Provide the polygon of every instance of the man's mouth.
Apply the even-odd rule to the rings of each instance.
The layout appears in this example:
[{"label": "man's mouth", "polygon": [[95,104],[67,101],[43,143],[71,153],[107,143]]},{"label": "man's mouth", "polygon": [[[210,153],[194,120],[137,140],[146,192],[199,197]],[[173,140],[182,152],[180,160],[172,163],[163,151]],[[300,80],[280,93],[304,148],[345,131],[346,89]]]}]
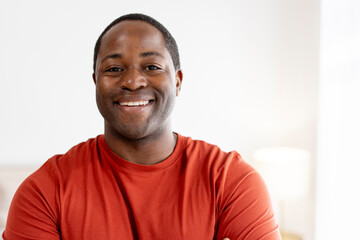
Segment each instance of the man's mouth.
[{"label": "man's mouth", "polygon": [[116,102],[121,106],[135,107],[148,105],[151,101],[152,100],[149,100],[145,101],[137,101],[121,102]]}]

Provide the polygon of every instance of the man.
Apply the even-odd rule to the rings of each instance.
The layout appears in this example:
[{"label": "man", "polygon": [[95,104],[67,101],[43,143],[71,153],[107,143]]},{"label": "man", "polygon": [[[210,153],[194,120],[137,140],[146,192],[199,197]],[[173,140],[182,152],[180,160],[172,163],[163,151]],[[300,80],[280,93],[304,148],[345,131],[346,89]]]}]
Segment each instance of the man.
[{"label": "man", "polygon": [[218,147],[172,132],[170,116],[183,79],[176,42],[166,28],[150,17],[139,14],[131,14],[120,17],[108,26],[100,36],[95,46],[93,79],[96,86],[96,98],[98,107],[104,119],[105,127],[104,134],[73,147],[65,155],[56,155],[50,159],[21,185],[14,197],[3,236],[4,240],[31,239],[77,239],[210,239],[280,239],[278,227],[275,221],[267,191],[262,179],[236,152],[224,153]]}]

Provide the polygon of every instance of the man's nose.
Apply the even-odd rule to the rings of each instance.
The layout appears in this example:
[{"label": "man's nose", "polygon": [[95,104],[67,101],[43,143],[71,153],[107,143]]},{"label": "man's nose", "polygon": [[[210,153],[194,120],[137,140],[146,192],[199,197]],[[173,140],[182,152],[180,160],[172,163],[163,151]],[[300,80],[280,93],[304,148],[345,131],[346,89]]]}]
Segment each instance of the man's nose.
[{"label": "man's nose", "polygon": [[128,68],[123,75],[121,79],[119,84],[122,89],[132,90],[136,90],[140,88],[146,87],[148,83],[146,78],[142,71],[136,68]]}]

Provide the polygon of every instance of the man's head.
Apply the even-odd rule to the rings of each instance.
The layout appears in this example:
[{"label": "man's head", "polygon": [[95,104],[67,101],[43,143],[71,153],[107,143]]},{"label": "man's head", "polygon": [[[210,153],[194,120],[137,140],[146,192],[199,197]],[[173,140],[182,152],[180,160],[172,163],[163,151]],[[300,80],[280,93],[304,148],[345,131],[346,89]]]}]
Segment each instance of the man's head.
[{"label": "man's head", "polygon": [[180,63],[180,59],[177,44],[175,40],[168,30],[160,23],[156,20],[149,16],[143,14],[133,13],[135,14],[130,14],[124,15],[116,19],[110,24],[106,27],[97,40],[96,44],[95,44],[93,60],[93,70],[95,73],[96,67],[98,54],[101,43],[102,37],[114,26],[122,21],[129,20],[138,20],[146,22],[157,28],[162,34],[166,43],[166,47],[170,54],[174,65],[175,70],[179,70],[181,68]]},{"label": "man's head", "polygon": [[174,64],[173,57],[169,50],[169,44],[161,31],[151,23],[137,19],[127,19],[119,21],[101,35],[96,52],[95,70],[93,76],[96,87],[96,98],[98,107],[105,121],[105,136],[132,140],[149,139],[171,132],[170,117],[175,101],[181,87],[182,75],[179,64]]}]

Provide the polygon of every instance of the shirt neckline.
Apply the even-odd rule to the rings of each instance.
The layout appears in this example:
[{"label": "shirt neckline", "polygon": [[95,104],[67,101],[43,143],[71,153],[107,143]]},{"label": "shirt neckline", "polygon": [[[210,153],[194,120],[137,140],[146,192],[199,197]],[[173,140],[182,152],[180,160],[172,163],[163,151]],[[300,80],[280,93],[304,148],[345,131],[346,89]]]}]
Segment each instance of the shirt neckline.
[{"label": "shirt neckline", "polygon": [[130,162],[120,157],[113,152],[106,143],[103,135],[98,136],[99,142],[100,152],[106,154],[111,159],[113,163],[121,168],[124,168],[128,170],[139,172],[152,172],[161,170],[166,168],[170,166],[176,162],[182,155],[187,139],[187,138],[177,133],[174,133],[178,135],[176,145],[173,152],[171,153],[169,157],[162,161],[156,164],[152,165],[143,165]]}]

